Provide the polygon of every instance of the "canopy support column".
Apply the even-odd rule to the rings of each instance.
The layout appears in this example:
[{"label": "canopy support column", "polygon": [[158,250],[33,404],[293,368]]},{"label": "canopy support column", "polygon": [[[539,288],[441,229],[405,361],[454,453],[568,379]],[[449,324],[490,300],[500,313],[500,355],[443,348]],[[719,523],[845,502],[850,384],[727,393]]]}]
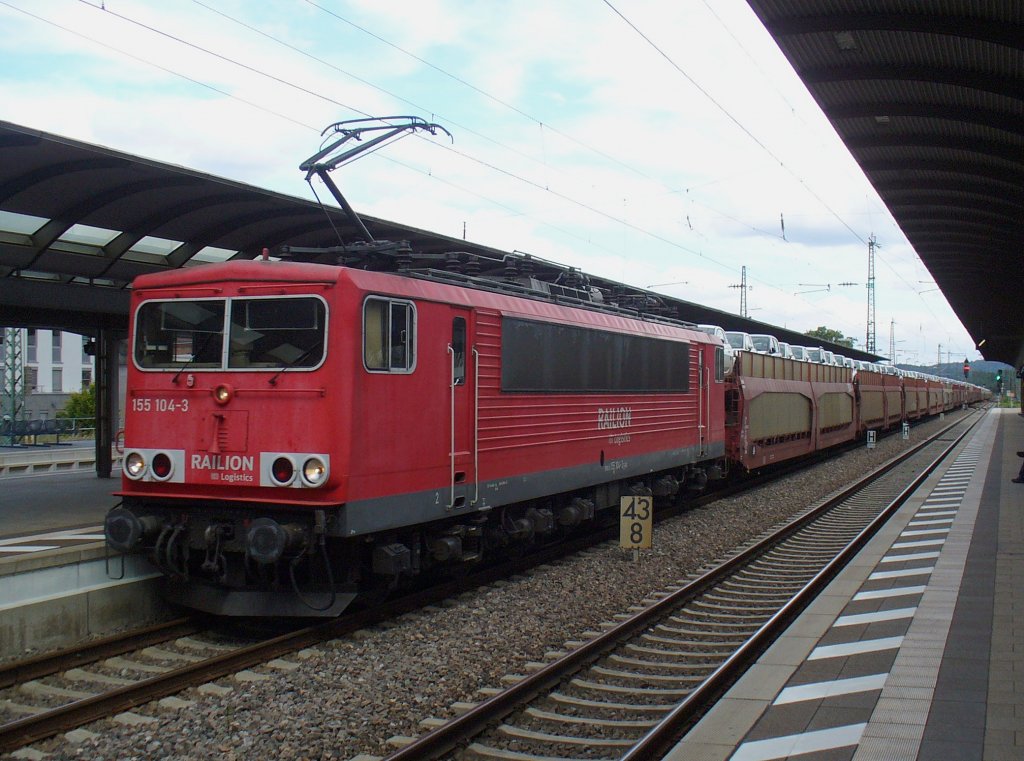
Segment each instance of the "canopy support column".
[{"label": "canopy support column", "polygon": [[97,333],[96,348],[96,389],[95,422],[96,472],[98,478],[111,478],[113,464],[112,449],[118,424],[119,374],[119,350],[121,341],[118,332],[109,328],[100,328]]}]

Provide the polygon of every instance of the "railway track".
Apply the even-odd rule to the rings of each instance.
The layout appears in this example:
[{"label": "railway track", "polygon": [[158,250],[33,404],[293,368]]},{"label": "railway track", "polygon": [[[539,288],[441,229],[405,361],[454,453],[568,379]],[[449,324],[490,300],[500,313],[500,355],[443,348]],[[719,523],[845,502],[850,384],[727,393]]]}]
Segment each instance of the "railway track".
[{"label": "railway track", "polygon": [[510,677],[515,682],[445,723],[433,718],[423,724],[438,727],[388,756],[386,761],[408,761],[439,758],[458,750],[460,759],[519,760],[542,759],[640,759],[661,757],[843,567],[969,431],[977,416],[957,422],[768,536],[761,537],[717,567],[627,615],[619,623],[527,675]]},{"label": "railway track", "polygon": [[257,642],[250,637],[226,635],[212,630],[200,619],[183,618],[109,637],[91,643],[0,666],[0,707],[5,723],[0,724],[0,752],[10,751],[30,743],[74,728],[93,720],[113,715],[240,670],[270,658],[275,641],[287,641],[290,634]]},{"label": "railway track", "polygon": [[584,537],[476,572],[360,611],[276,636],[256,639],[211,632],[207,621],[197,618],[178,619],[17,662],[0,665],[0,753],[8,752],[87,724],[263,664],[289,669],[291,665],[281,657],[377,624],[550,561],[605,540],[610,531]]}]

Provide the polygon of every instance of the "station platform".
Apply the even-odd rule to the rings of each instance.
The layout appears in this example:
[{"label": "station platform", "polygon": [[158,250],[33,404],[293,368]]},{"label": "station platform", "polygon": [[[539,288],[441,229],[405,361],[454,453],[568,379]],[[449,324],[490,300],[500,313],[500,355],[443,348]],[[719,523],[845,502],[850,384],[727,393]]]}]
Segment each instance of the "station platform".
[{"label": "station platform", "polygon": [[84,541],[97,541],[89,536],[99,531],[106,512],[118,502],[112,493],[121,487],[120,454],[112,451],[113,468],[111,478],[99,478],[96,473],[95,441],[85,440],[56,445],[24,446],[0,446],[0,559],[23,553],[32,553],[68,546],[77,546]]},{"label": "station platform", "polygon": [[121,488],[120,470],[115,470],[113,478],[98,478],[94,471],[80,470],[36,474],[0,478],[0,557],[7,557],[23,552],[39,552],[41,547],[53,545],[64,546],[73,541],[69,538],[59,539],[63,535],[69,537],[79,529],[90,529],[86,534],[95,533],[92,529],[99,530],[107,511],[119,500],[112,494]]},{"label": "station platform", "polygon": [[802,761],[1017,761],[1024,758],[1024,484],[1011,483],[1022,463],[1015,453],[1024,449],[1024,420],[1015,409],[992,410],[854,560],[666,758],[675,761],[762,761],[793,758]]},{"label": "station platform", "polygon": [[[0,658],[10,658],[29,652],[70,646],[87,638],[107,634],[116,629],[167,616],[156,590],[163,576],[141,557],[111,557],[104,544],[102,522],[107,511],[119,501],[111,493],[121,488],[120,471],[115,469],[114,478],[97,478],[89,448],[32,449],[28,460],[23,452],[0,450],[0,478]],[[75,455],[86,458],[86,465],[68,463]]]}]

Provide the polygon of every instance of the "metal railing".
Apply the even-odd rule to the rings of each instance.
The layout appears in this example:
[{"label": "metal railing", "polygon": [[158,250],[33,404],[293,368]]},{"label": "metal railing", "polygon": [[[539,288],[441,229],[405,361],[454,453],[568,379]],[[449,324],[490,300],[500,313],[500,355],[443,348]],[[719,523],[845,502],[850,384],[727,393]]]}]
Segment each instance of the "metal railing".
[{"label": "metal railing", "polygon": [[[13,446],[46,446],[63,444],[67,439],[80,439],[93,438],[95,434],[95,420],[91,418],[57,418],[20,419],[16,420],[5,419],[0,420],[0,445]],[[61,441],[62,436],[65,441]]]}]

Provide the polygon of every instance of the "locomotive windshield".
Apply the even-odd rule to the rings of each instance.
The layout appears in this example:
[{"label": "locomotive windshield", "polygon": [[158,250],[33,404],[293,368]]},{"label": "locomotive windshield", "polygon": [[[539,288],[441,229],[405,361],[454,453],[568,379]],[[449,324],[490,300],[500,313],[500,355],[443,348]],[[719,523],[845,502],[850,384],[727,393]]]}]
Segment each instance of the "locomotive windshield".
[{"label": "locomotive windshield", "polygon": [[250,369],[316,368],[324,359],[326,327],[326,308],[322,299],[311,297],[278,297],[274,298],[249,298],[153,301],[143,303],[137,314],[134,352],[137,365],[144,369]]},{"label": "locomotive windshield", "polygon": [[236,299],[231,301],[231,317],[228,367],[233,368],[317,367],[324,355],[325,311],[323,302],[315,298],[276,298],[272,299]]}]

